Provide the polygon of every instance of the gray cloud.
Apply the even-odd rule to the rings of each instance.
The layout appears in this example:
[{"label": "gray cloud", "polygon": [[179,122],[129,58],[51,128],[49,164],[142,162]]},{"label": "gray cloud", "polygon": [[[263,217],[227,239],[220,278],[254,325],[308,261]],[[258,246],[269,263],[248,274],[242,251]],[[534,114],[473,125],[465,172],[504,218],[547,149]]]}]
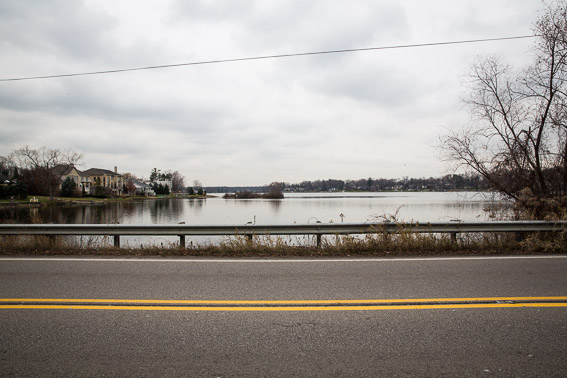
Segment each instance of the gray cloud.
[{"label": "gray cloud", "polygon": [[[460,123],[467,115],[460,102],[462,76],[476,55],[499,53],[521,64],[530,41],[518,41],[486,44],[364,52],[205,65],[107,75],[0,83],[0,155],[25,145],[75,149],[85,154],[85,164],[148,175],[152,167],[177,170],[208,185],[255,185],[277,180],[295,181],[324,178],[427,176],[444,174],[444,168],[431,144],[443,126]],[[252,0],[139,2],[45,0],[0,3],[0,71],[4,77],[66,73],[273,54],[405,44],[523,34],[530,30],[538,3],[503,0],[489,2],[434,0],[426,3],[418,0],[341,2],[337,1],[269,1]]]},{"label": "gray cloud", "polygon": [[[77,59],[97,59],[101,51],[112,46],[108,31],[116,26],[116,21],[93,9],[88,9],[81,1],[71,2],[58,0],[50,1],[28,1],[24,0],[15,2],[1,2],[0,7],[0,33],[3,37],[3,43],[17,50],[38,53],[52,54],[63,60],[70,58]],[[100,61],[106,58],[100,57]]]}]

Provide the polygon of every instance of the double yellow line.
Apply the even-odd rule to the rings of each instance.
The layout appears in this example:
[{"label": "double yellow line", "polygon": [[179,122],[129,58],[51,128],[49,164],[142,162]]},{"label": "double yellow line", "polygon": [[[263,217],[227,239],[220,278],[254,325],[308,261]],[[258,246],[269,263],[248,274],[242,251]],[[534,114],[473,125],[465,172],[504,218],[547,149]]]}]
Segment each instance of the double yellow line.
[{"label": "double yellow line", "polygon": [[555,297],[499,297],[397,299],[307,300],[149,300],[127,299],[84,299],[42,298],[0,298],[0,309],[63,309],[86,310],[140,310],[163,311],[349,311],[372,310],[413,310],[436,309],[463,309],[496,308],[541,307],[567,307],[567,297],[557,296]]}]

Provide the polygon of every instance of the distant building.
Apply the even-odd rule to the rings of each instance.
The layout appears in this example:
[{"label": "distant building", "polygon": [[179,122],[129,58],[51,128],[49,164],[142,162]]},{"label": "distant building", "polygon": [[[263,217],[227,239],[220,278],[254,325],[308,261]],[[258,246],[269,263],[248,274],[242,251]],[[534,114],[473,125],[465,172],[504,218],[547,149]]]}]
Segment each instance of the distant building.
[{"label": "distant building", "polygon": [[148,196],[155,196],[155,193],[151,186],[143,182],[135,180],[131,180],[136,189],[136,194],[138,194]]},{"label": "distant building", "polygon": [[103,187],[104,192],[110,193],[117,196],[122,194],[124,181],[123,176],[117,172],[117,167],[115,167],[113,171],[105,169],[96,168],[92,168],[85,171],[80,171],[72,164],[67,165],[58,165],[52,168],[54,175],[59,178],[59,189],[66,179],[70,177],[77,184],[78,189],[88,194],[94,194],[97,186]]},{"label": "distant building", "polygon": [[96,168],[92,168],[82,172],[81,188],[86,192],[91,194],[95,192],[97,185],[103,188],[107,191],[111,191],[112,195],[118,195],[122,194],[124,182],[122,175],[117,173],[117,167],[115,167],[113,171],[105,169]]},{"label": "distant building", "polygon": [[71,178],[78,186],[80,184],[82,175],[80,171],[76,169],[75,165],[71,163],[72,164],[66,164],[58,165],[52,168],[51,172],[55,177],[59,178],[59,188],[62,184],[67,178]]}]

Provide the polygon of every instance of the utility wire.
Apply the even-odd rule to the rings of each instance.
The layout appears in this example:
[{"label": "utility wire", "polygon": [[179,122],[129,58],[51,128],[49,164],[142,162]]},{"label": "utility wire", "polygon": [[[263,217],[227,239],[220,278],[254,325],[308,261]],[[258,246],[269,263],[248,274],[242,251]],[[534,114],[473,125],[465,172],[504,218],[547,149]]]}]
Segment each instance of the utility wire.
[{"label": "utility wire", "polygon": [[80,76],[109,74],[135,71],[170,68],[188,66],[224,63],[246,61],[281,58],[344,53],[378,50],[402,49],[407,48],[426,47],[451,45],[510,40],[532,38],[537,37],[534,35],[493,38],[428,43],[417,44],[399,45],[375,47],[334,50],[271,55],[251,57],[224,59],[173,64],[172,64],[131,68],[77,73],[39,76],[0,79],[0,82],[17,81],[45,79],[60,78]]}]

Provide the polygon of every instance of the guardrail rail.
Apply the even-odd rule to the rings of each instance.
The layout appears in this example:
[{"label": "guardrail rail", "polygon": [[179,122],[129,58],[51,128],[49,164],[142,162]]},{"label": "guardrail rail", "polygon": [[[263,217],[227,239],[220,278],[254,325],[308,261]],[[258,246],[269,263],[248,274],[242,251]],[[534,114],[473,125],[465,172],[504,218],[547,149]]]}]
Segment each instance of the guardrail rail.
[{"label": "guardrail rail", "polygon": [[59,235],[76,236],[98,235],[114,237],[114,247],[120,247],[120,236],[178,236],[180,240],[180,247],[184,249],[186,236],[212,236],[245,235],[252,240],[254,235],[317,235],[317,247],[320,247],[322,235],[370,234],[379,232],[394,233],[404,232],[425,233],[449,233],[455,241],[457,233],[513,232],[520,236],[527,232],[559,232],[567,230],[567,221],[495,221],[493,222],[478,222],[422,223],[418,222],[406,223],[387,222],[379,223],[326,223],[275,225],[187,225],[183,224],[161,225],[109,224],[0,224],[0,235],[36,235],[55,236]]}]

